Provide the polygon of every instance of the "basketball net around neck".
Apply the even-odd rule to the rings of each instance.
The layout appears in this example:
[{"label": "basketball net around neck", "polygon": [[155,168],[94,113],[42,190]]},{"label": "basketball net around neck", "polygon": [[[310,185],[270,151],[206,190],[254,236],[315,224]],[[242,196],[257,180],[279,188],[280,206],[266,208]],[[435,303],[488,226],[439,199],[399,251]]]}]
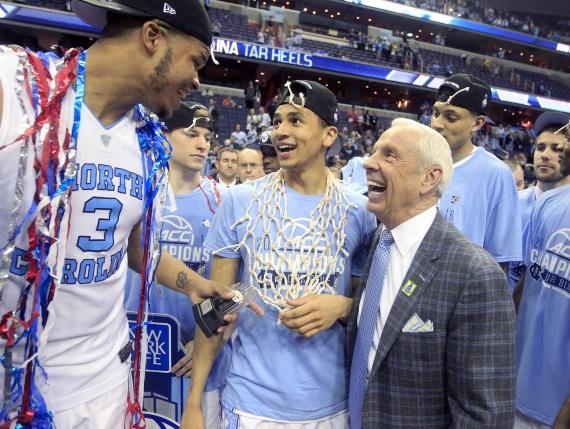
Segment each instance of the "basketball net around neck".
[{"label": "basketball net around neck", "polygon": [[328,169],[325,191],[319,203],[311,212],[308,219],[293,218],[289,216],[287,194],[282,170],[268,175],[266,180],[254,182],[252,198],[244,214],[230,227],[233,231],[240,223],[245,225],[246,231],[239,243],[219,250],[215,253],[228,248],[245,250],[249,271],[247,280],[251,286],[258,285],[257,291],[265,303],[279,310],[289,307],[285,301],[298,298],[308,294],[336,294],[337,267],[340,259],[349,256],[345,248],[346,235],[345,231],[350,208],[357,206],[349,201],[342,187],[342,183],[334,178]]}]

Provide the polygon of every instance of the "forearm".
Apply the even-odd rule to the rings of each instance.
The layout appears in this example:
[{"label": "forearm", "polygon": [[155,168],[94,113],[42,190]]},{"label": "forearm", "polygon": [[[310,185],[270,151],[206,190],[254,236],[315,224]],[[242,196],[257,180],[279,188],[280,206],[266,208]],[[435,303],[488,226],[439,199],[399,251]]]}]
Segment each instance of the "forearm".
[{"label": "forearm", "polygon": [[[189,295],[191,290],[195,291],[199,289],[200,282],[205,281],[201,276],[186,266],[185,264],[164,251],[163,251],[157,267],[156,276],[156,280],[160,283],[176,291]],[[129,237],[128,252],[128,258],[129,268],[140,274],[143,255],[143,250],[141,244],[141,229],[140,224],[134,228]]]},{"label": "forearm", "polygon": [[215,335],[211,338],[207,338],[200,329],[196,329],[194,341],[193,360],[193,365],[191,375],[192,379],[191,388],[186,403],[186,407],[200,409],[201,399],[208,376],[216,356],[223,343],[223,335]]},{"label": "forearm", "polygon": [[182,262],[166,252],[163,251],[160,261],[157,268],[156,278],[159,283],[179,292],[189,294],[192,289],[196,290],[198,289],[197,285],[205,279],[204,278],[189,268]]}]

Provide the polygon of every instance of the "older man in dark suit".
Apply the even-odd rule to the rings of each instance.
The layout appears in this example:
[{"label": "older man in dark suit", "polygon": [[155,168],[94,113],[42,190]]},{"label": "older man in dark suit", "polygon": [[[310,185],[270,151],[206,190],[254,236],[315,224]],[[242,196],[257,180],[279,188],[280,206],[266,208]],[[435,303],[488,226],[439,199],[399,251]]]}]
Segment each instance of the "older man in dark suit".
[{"label": "older man in dark suit", "polygon": [[440,135],[427,127],[408,120],[397,119],[376,143],[373,154],[366,162],[369,190],[369,208],[381,222],[374,240],[365,276],[356,294],[348,327],[348,357],[351,365],[349,403],[351,429],[376,428],[512,428],[514,419],[515,363],[514,349],[515,313],[505,276],[499,266],[485,250],[471,242],[439,215],[436,204],[451,176],[452,160],[449,146]]}]

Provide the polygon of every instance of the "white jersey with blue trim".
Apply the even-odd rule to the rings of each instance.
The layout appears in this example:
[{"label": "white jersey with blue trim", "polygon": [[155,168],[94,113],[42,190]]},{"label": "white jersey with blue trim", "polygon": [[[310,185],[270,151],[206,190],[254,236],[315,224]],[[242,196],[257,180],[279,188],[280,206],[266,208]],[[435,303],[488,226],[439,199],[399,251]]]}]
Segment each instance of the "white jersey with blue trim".
[{"label": "white jersey with blue trim", "polygon": [[[68,236],[60,286],[57,290],[50,313],[52,327],[45,347],[40,355],[40,360],[47,374],[47,383],[41,387],[51,412],[67,409],[101,395],[126,381],[129,373],[129,359],[122,363],[118,353],[128,343],[128,328],[123,304],[124,288],[127,266],[127,246],[129,235],[142,216],[144,188],[142,156],[131,111],[111,126],[104,127],[83,103],[77,145],[77,176],[69,202],[70,216]],[[8,144],[20,134],[24,116],[17,93],[15,80],[18,63],[15,53],[0,53],[0,76],[3,92],[0,145]],[[23,256],[28,247],[25,227],[17,238],[8,280],[0,304],[0,314],[15,308],[27,268]],[[72,128],[75,93],[71,88],[62,101],[62,127]],[[0,152],[0,158],[3,165],[11,167],[10,173],[17,168],[14,150]],[[29,207],[36,186],[28,168],[24,206]],[[17,177],[15,172],[9,179],[0,181],[0,193],[5,196],[13,192]],[[11,201],[0,209],[0,216],[4,219],[10,218]],[[7,238],[3,230],[2,245]]]},{"label": "white jersey with blue trim", "polygon": [[516,407],[522,413],[549,426],[553,424],[565,400],[570,394],[570,374],[568,367],[570,350],[570,184],[547,192],[538,198],[524,232],[524,263],[527,267],[522,297],[517,316],[517,374]]},{"label": "white jersey with blue trim", "polygon": [[510,169],[501,161],[492,154],[478,146],[467,161],[454,166],[452,180],[443,194],[438,204],[441,214],[471,240],[485,249],[499,262],[520,261],[522,257],[522,232],[519,205],[515,183]]},{"label": "white jersey with blue trim", "polygon": [[[265,309],[265,316],[259,317],[248,311],[242,312],[238,321],[238,336],[233,342],[230,369],[222,395],[224,407],[272,420],[295,422],[311,420],[332,416],[347,409],[347,396],[345,350],[345,329],[338,320],[329,329],[310,338],[306,338],[278,323],[278,313],[275,308],[259,301]],[[260,179],[230,188],[214,218],[205,245],[221,257],[242,259],[242,281],[249,283],[249,252],[259,252],[262,260],[276,257],[270,251],[274,241],[275,229],[265,230],[262,222],[256,223],[252,231],[248,231],[247,222],[231,226],[248,211],[250,219],[256,219],[264,204],[272,204],[267,198],[275,198],[275,189],[264,188],[265,182],[278,172]],[[340,256],[333,267],[335,274],[330,280],[336,294],[351,296],[351,276],[361,276],[366,257],[366,246],[376,226],[376,219],[366,208],[366,198],[343,186],[342,192],[354,207],[347,208],[346,238],[344,244],[345,254]],[[274,223],[282,227],[284,232],[299,235],[307,228],[312,212],[319,204],[324,195],[302,195],[285,185],[285,197],[289,220],[284,221],[278,217],[282,212],[278,211]],[[291,240],[291,247],[277,250],[284,252],[278,265],[284,270],[277,273],[271,269],[258,271],[254,281],[303,273],[303,261],[297,269],[289,263],[302,257],[303,249],[314,246],[311,236],[297,242]],[[337,218],[328,225],[327,233],[333,255],[336,249],[332,229],[340,224]],[[265,189],[259,201],[252,200],[254,189]],[[245,236],[246,242],[239,249],[226,247],[238,245]]]}]

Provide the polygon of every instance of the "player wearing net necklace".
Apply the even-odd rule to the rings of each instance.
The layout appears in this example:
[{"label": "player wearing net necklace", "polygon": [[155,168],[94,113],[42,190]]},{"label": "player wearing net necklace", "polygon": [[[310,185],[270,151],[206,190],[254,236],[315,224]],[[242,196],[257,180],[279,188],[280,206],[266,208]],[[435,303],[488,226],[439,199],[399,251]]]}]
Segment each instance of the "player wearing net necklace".
[{"label": "player wearing net necklace", "polygon": [[[342,324],[351,310],[352,280],[359,278],[365,255],[365,245],[377,224],[366,209],[366,199],[346,188],[327,171],[325,161],[327,154],[334,155],[339,149],[336,124],[337,107],[334,95],[326,88],[314,81],[295,81],[284,86],[273,121],[272,141],[279,158],[282,169],[256,181],[239,185],[229,191],[215,216],[205,244],[213,251],[212,280],[229,285],[238,279],[256,288],[266,313],[262,318],[243,312],[238,322],[238,340],[234,342],[230,369],[222,395],[224,425],[231,428],[248,428],[260,423],[284,428],[289,424],[328,424],[338,428],[347,426],[344,348],[345,336]],[[200,331],[196,333],[194,355],[193,381],[181,428],[203,428],[199,405],[203,387],[220,342],[220,338],[206,339]],[[236,278],[241,265],[241,279]]]}]

